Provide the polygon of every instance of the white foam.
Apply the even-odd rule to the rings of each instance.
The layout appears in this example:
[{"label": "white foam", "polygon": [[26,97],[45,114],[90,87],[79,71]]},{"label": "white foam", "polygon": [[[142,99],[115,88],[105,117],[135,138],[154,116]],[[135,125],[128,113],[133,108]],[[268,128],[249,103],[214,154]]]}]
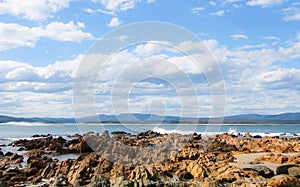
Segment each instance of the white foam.
[{"label": "white foam", "polygon": [[[235,129],[230,128],[228,131],[229,132],[221,132],[223,131],[217,132],[212,132],[202,131],[204,132],[196,131],[184,131],[175,129],[171,130],[169,130],[161,128],[156,127],[152,130],[155,132],[157,132],[163,134],[169,134],[173,133],[185,135],[190,135],[194,133],[196,133],[200,134],[204,136],[208,136],[213,135],[226,133],[236,135],[239,133],[244,135],[247,132],[237,132],[237,130]],[[293,136],[292,134],[288,133],[285,134],[287,135],[282,135],[284,134],[283,132],[279,133],[275,133],[259,132],[250,132],[250,135],[253,136],[259,136],[263,137],[268,136]],[[296,134],[298,134],[297,132]]]}]

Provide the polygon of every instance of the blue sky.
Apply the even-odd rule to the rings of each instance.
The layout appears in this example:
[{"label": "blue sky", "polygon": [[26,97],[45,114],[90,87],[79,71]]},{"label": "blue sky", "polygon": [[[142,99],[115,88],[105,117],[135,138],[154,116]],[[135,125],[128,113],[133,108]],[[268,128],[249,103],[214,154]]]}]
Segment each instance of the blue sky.
[{"label": "blue sky", "polygon": [[[94,43],[105,34],[128,24],[144,21],[160,21],[178,25],[194,33],[207,47],[220,67],[223,74],[226,87],[226,100],[225,115],[231,115],[249,113],[269,114],[300,111],[300,64],[300,2],[288,0],[217,0],[211,1],[189,0],[44,0],[0,0],[0,113],[5,115],[22,116],[36,116],[69,117],[73,116],[72,93],[73,81],[82,58]],[[169,84],[158,80],[154,81],[149,79],[135,84],[129,100],[130,111],[146,113],[151,111],[161,115],[162,102],[167,108],[167,115],[178,115],[182,112],[178,96]],[[193,72],[193,68],[187,68],[188,63],[184,64],[185,59],[147,43],[142,46],[135,46],[131,49],[122,52],[108,68],[114,69],[107,74],[114,75],[114,71],[118,71],[121,62],[116,59],[143,59],[139,54],[164,55],[164,59],[173,61],[190,74],[198,90],[201,111],[194,109],[193,102],[189,103],[192,111],[186,115],[193,116],[198,112],[200,116],[209,116],[211,108],[211,98],[206,81],[202,81],[203,73]],[[111,104],[109,90],[113,80],[108,79],[99,84],[98,95],[95,100],[98,113],[114,114]],[[120,36],[119,40],[126,40],[128,36]],[[122,108],[117,112],[123,112]]]}]

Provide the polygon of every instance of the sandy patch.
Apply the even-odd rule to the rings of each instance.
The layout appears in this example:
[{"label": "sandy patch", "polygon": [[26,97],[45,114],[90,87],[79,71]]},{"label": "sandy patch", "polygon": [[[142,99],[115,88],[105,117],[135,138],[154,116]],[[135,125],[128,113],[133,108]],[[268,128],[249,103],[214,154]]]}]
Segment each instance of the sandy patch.
[{"label": "sandy patch", "polygon": [[[261,162],[261,164],[251,164],[249,163],[255,161],[255,159],[259,157],[270,153],[250,153],[248,154],[240,154],[232,155],[236,158],[236,162],[230,163],[229,164],[233,166],[235,166],[241,168],[247,168],[251,167],[255,165],[262,165],[266,166],[275,172],[278,165],[279,166],[283,164],[279,164],[268,162]],[[279,154],[287,156],[293,156],[298,154],[300,153],[286,153],[288,154],[282,153],[276,153],[274,154]]]}]

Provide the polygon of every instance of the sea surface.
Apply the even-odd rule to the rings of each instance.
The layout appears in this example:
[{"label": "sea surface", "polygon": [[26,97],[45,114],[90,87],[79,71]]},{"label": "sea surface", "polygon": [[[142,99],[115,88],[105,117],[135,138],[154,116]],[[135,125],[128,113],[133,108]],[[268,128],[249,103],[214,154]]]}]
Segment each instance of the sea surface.
[{"label": "sea surface", "polygon": [[217,134],[226,132],[227,133],[234,133],[232,134],[249,132],[253,135],[258,135],[265,136],[267,135],[272,136],[284,134],[289,135],[296,134],[300,134],[300,124],[275,124],[277,125],[269,124],[216,124],[212,125],[186,124],[120,124],[90,124],[82,123],[84,124],[62,123],[37,123],[17,122],[1,123],[0,126],[0,144],[14,140],[24,138],[31,138],[34,134],[45,135],[50,134],[54,136],[64,136],[78,134],[84,134],[90,132],[99,133],[103,133],[103,131],[108,130],[109,132],[118,131],[123,131],[131,133],[136,134],[143,131],[151,130],[162,133],[170,133],[191,134],[195,132],[200,133],[203,135]]}]

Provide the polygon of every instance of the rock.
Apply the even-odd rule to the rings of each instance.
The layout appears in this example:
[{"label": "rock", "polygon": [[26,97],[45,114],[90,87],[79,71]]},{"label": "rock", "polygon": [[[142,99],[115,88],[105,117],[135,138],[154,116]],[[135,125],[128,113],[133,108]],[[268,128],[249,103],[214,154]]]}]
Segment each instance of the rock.
[{"label": "rock", "polygon": [[114,187],[134,187],[134,182],[130,180],[127,180],[123,177],[120,177],[116,178],[114,182],[111,186]]},{"label": "rock", "polygon": [[223,173],[225,174],[222,174],[216,177],[216,179],[218,182],[225,183],[223,182],[230,183],[236,181],[237,179],[233,174],[227,173]]},{"label": "rock", "polygon": [[248,132],[246,132],[244,136],[247,137],[252,137],[250,133]]},{"label": "rock", "polygon": [[207,176],[208,176],[207,168],[204,168],[206,167],[202,164],[195,162],[191,162],[193,163],[190,163],[187,169],[187,171],[189,171],[195,179],[196,178],[202,178],[202,179],[206,177]]},{"label": "rock", "polygon": [[0,156],[4,156],[4,154],[1,150],[0,152]]},{"label": "rock", "polygon": [[3,155],[6,156],[8,156],[9,157],[13,155],[13,153],[11,152],[7,152]]},{"label": "rock", "polygon": [[253,169],[259,173],[259,175],[263,176],[265,178],[270,178],[274,176],[274,174],[273,170],[272,170],[269,168],[265,166],[261,165],[256,165],[252,167]]},{"label": "rock", "polygon": [[8,181],[4,181],[0,180],[0,187],[8,187],[9,185]]},{"label": "rock", "polygon": [[276,171],[276,175],[286,174],[287,176],[289,174],[288,169],[292,167],[297,167],[297,165],[291,164],[285,164],[287,165],[283,165],[277,166]]},{"label": "rock", "polygon": [[156,172],[155,168],[151,168],[150,172],[149,169],[145,167],[143,167],[137,166],[131,173],[129,176],[130,181],[131,180],[136,179],[134,180],[145,179],[154,179],[156,176],[157,170]]},{"label": "rock", "polygon": [[224,143],[226,142],[221,142],[217,140],[216,140],[212,142],[208,148],[208,151],[213,151],[226,152],[237,151],[237,150],[236,146],[230,144]]},{"label": "rock", "polygon": [[37,176],[33,178],[32,181],[33,184],[39,183],[42,179],[42,177],[41,176]]},{"label": "rock", "polygon": [[60,187],[71,186],[68,181],[67,177],[63,176],[59,176],[59,178],[58,176],[50,186],[51,187]]},{"label": "rock", "polygon": [[289,168],[288,169],[288,173],[290,176],[294,176],[295,177],[300,178],[300,168],[298,167],[291,167]]},{"label": "rock", "polygon": [[94,176],[91,181],[91,183],[86,186],[89,187],[110,187],[110,182],[106,177],[100,176],[98,176],[100,177]]},{"label": "rock", "polygon": [[80,153],[84,153],[93,152],[93,150],[88,144],[85,140],[82,140],[79,145],[79,149]]},{"label": "rock", "polygon": [[295,177],[290,176],[286,175],[279,175],[275,176],[268,180],[268,184],[267,182],[268,187],[299,187],[300,185],[300,181]]},{"label": "rock", "polygon": [[25,173],[26,177],[34,176],[34,175],[38,174],[39,170],[38,169],[34,167],[35,168],[31,168],[25,171]]},{"label": "rock", "polygon": [[192,174],[190,172],[184,171],[178,174],[178,178],[181,180],[189,180],[194,178]]},{"label": "rock", "polygon": [[10,160],[13,161],[19,158],[22,158],[23,161],[23,156],[21,155],[16,154],[18,153],[14,153],[10,156]]}]

